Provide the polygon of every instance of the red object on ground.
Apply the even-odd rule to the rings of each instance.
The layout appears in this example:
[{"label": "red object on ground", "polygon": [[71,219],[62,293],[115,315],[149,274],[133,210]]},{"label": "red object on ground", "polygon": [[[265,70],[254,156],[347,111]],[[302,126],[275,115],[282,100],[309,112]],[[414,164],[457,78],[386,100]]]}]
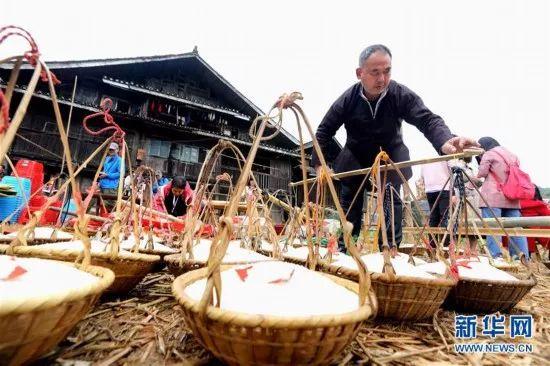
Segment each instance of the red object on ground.
[{"label": "red object on ground", "polygon": [[252,265],[244,268],[236,269],[235,270],[240,279],[244,282],[248,276],[248,270],[252,269],[253,267]]},{"label": "red object on ground", "polygon": [[[177,232],[181,232],[185,230],[185,223],[170,222],[153,219],[151,222],[148,219],[144,218],[142,220],[142,228],[148,228],[152,223],[153,228],[158,229],[167,229],[169,224],[170,230]],[[208,224],[203,224],[200,233],[202,237],[209,237],[213,235],[214,229],[212,225]]]},{"label": "red object on ground", "polygon": [[16,171],[18,176],[21,177],[29,178],[31,182],[31,195],[42,187],[44,183],[44,169],[43,164],[36,161],[24,159],[20,159],[15,166]]},{"label": "red object on ground", "polygon": [[[62,203],[59,199],[51,205],[45,212],[42,216],[39,223],[42,225],[56,225],[59,215],[59,211],[52,210],[51,207],[61,208]],[[36,200],[34,201],[37,205],[30,204],[29,207],[31,214],[42,209],[43,205],[47,202],[47,197],[40,195],[35,196]],[[26,206],[22,211],[18,221],[20,224],[24,224],[29,221],[29,217],[28,212]]]},{"label": "red object on ground", "polygon": [[277,235],[280,235],[281,234],[284,227],[284,224],[278,224],[274,225],[274,228]]},{"label": "red object on ground", "polygon": [[[531,199],[527,200],[520,200],[521,210],[521,214],[523,217],[544,216],[550,216],[550,209],[544,201]],[[536,247],[537,242],[544,247],[549,248],[550,246],[550,238],[544,238],[528,237],[528,246],[529,252],[534,252]],[[531,228],[544,229],[550,229],[550,227],[533,227]]]},{"label": "red object on ground", "polygon": [[13,280],[27,272],[27,270],[22,267],[18,265],[17,265],[7,277],[2,279],[2,280],[7,281]]}]

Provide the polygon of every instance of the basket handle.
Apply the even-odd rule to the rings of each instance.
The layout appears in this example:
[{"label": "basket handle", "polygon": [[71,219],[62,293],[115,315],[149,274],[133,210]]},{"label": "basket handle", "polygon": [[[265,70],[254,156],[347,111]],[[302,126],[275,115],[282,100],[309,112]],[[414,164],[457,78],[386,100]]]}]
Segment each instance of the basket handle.
[{"label": "basket handle", "polygon": [[[325,174],[328,178],[326,181],[332,199],[336,207],[337,213],[342,225],[343,237],[346,248],[353,258],[357,265],[359,278],[359,304],[363,305],[368,301],[373,308],[376,308],[376,304],[369,295],[371,288],[371,280],[366,265],[361,259],[357,246],[353,244],[352,235],[353,225],[348,221],[339,201],[333,181],[332,177],[328,174],[329,169],[314,132],[306,115],[296,101],[303,99],[300,93],[295,92],[288,95],[283,95],[275,105],[282,109],[287,108],[293,112],[296,120],[301,144],[300,145],[302,165],[303,185],[305,194],[304,196],[307,202],[307,196],[308,188],[306,170],[307,166],[303,144],[302,127],[300,121],[304,124],[312,140],[313,147],[319,159],[320,164],[321,174]],[[308,218],[308,212],[309,208],[306,201],[306,218]]]},{"label": "basket handle", "polygon": [[[236,214],[239,202],[251,172],[252,165],[259,147],[261,139],[269,121],[272,117],[269,115],[273,112],[273,108],[267,116],[258,116],[252,125],[258,126],[254,140],[237,183],[235,186],[235,190],[224,213],[220,218],[219,223],[219,230],[212,242],[207,265],[207,281],[204,293],[199,303],[199,312],[203,317],[206,313],[207,309],[209,305],[219,306],[221,297],[222,286],[221,279],[220,266],[226,253],[230,238],[233,232],[233,218]],[[280,110],[275,117],[280,118]],[[214,299],[214,291],[216,296]]]}]

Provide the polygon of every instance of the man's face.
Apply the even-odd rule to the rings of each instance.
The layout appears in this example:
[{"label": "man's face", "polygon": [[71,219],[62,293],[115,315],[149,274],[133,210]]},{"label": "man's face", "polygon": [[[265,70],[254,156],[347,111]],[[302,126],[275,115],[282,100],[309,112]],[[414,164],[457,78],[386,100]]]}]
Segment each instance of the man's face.
[{"label": "man's face", "polygon": [[109,156],[113,156],[118,152],[114,149],[110,149],[108,150],[108,154]]},{"label": "man's face", "polygon": [[367,97],[375,98],[381,94],[388,86],[391,79],[391,59],[389,55],[379,51],[374,53],[364,62],[362,66],[356,69],[356,74],[364,89]]},{"label": "man's face", "polygon": [[181,188],[177,188],[173,187],[171,190],[173,195],[177,197],[177,196],[181,196],[184,190]]}]

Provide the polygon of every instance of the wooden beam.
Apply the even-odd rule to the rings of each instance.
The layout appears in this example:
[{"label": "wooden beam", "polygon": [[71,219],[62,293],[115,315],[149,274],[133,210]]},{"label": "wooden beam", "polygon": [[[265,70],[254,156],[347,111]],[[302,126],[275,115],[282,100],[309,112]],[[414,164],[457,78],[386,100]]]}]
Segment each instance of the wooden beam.
[{"label": "wooden beam", "polygon": [[[476,156],[482,154],[484,150],[476,149],[468,149],[461,153],[446,155],[430,158],[411,160],[395,163],[395,167],[388,165],[380,165],[381,172],[382,171],[398,169],[431,163]],[[362,175],[370,174],[371,168],[361,169],[338,173],[330,175],[334,179],[339,179]],[[303,184],[305,181],[300,181],[296,182],[291,182],[288,186],[293,187]],[[306,179],[306,183],[312,183],[316,181],[317,177]]]},{"label": "wooden beam", "polygon": [[[533,216],[531,217],[503,217],[498,219],[502,225],[502,226],[506,228],[511,227],[524,227],[522,228],[539,226],[546,227],[550,227],[550,216]],[[492,227],[499,227],[498,222],[493,218],[487,218],[482,220],[489,226]],[[477,225],[482,226],[483,224],[481,220],[475,219],[474,221]]]},{"label": "wooden beam", "polygon": [[[550,238],[550,229],[535,229],[513,228],[507,228],[506,232],[511,236],[533,237]],[[504,232],[499,228],[478,228],[475,232],[473,227],[470,227],[466,233],[465,228],[459,228],[459,235],[474,235],[474,233],[478,233],[484,235],[505,236]],[[425,228],[419,227],[403,227],[403,232],[417,234],[423,231],[425,233],[440,234],[444,234],[448,232],[446,228],[434,227],[429,227]]]},{"label": "wooden beam", "polygon": [[[228,206],[229,202],[230,201],[220,200],[213,200],[212,199],[211,204],[214,209],[224,209]],[[246,210],[247,206],[247,203],[243,202],[238,203],[238,208],[241,212],[242,211]],[[257,204],[256,207],[259,208],[263,208],[263,205]]]},{"label": "wooden beam", "polygon": [[[77,216],[76,212],[70,211],[66,211],[61,208],[57,207],[49,207],[48,210],[50,210],[60,212],[63,210],[63,214],[74,217],[78,217]],[[111,219],[95,215],[89,214],[86,215],[92,220],[101,222],[105,223],[106,222],[111,222],[112,220]]]}]

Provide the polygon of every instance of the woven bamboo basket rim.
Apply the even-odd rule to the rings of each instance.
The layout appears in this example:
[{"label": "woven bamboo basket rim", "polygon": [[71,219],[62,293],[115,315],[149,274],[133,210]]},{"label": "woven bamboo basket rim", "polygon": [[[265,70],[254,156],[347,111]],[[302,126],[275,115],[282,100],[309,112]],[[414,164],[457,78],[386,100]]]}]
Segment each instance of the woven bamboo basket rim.
[{"label": "woven bamboo basket rim", "polygon": [[[287,253],[281,251],[280,254],[281,260],[288,260],[293,262],[294,263],[306,263],[307,261],[307,257],[305,258],[298,257],[290,255],[287,255]],[[260,253],[267,256],[271,256],[271,258],[273,258],[274,252],[269,250],[261,249],[261,248],[256,251]]]},{"label": "woven bamboo basket rim", "polygon": [[[271,262],[275,260],[272,258],[268,258],[263,260],[249,260],[241,261],[227,262],[223,262],[224,265],[230,265],[228,266],[237,265],[241,265],[254,263],[265,262]],[[173,264],[177,264],[180,268],[181,258],[181,253],[177,253],[164,256],[164,261]],[[206,266],[208,260],[203,261],[187,259],[183,261],[184,266]]]},{"label": "woven bamboo basket rim", "polygon": [[[5,234],[0,233],[0,243],[4,244],[4,242],[8,244],[16,238],[16,236],[8,237],[8,235],[12,234],[17,232],[21,227],[19,224],[18,226],[14,226],[15,230],[10,231]],[[32,240],[28,239],[27,240],[28,243],[47,243],[52,241],[51,237],[47,238],[44,237],[40,238],[36,238]],[[60,232],[71,235],[72,236],[71,232],[70,232],[46,225],[36,226],[35,230],[36,229],[41,228],[56,229]],[[70,238],[56,238],[55,242],[63,242],[68,241],[75,240],[73,236]]]},{"label": "woven bamboo basket rim", "polygon": [[518,278],[516,275],[517,281],[500,280],[480,279],[460,278],[458,282],[467,282],[475,284],[503,286],[516,287],[534,287],[537,283],[536,279],[534,275],[530,275],[530,277],[526,279]]},{"label": "woven bamboo basket rim", "polygon": [[[48,248],[41,248],[35,245],[29,246],[15,246],[13,249],[15,255],[22,254],[22,255],[46,257],[54,257],[59,260],[60,257],[67,258],[68,261],[71,261],[83,254],[83,250]],[[155,255],[127,252],[119,252],[114,259],[116,261],[132,261],[155,262],[160,261],[160,256]],[[100,252],[102,253],[92,252],[90,258],[112,259],[110,252]],[[9,245],[0,244],[0,253],[5,253],[9,247]]]},{"label": "woven bamboo basket rim", "polygon": [[[37,238],[39,239],[35,239],[31,240],[27,239],[27,244],[32,245],[43,244],[52,243],[52,239],[48,238]],[[10,244],[15,238],[11,237],[11,238],[0,237],[0,244]],[[66,242],[74,240],[75,239],[67,238],[63,238],[59,239],[55,239],[57,240],[54,242]]]},{"label": "woven bamboo basket rim", "polygon": [[68,263],[63,261],[46,259],[39,258],[39,259],[59,263],[59,264],[71,266],[101,278],[97,281],[89,286],[69,290],[65,293],[54,296],[44,296],[40,298],[34,299],[32,301],[26,300],[13,301],[0,307],[0,317],[8,315],[12,315],[25,313],[33,311],[39,311],[54,307],[66,302],[77,300],[90,295],[100,294],[108,288],[114,282],[115,276],[111,270],[100,266],[94,266],[82,267],[72,263]]},{"label": "woven bamboo basket rim", "polygon": [[[410,276],[396,275],[394,279],[391,279],[386,273],[368,272],[372,280],[389,284],[414,284],[431,287],[453,287],[458,283],[453,279],[433,276],[437,278],[423,278]],[[356,270],[341,266],[320,262],[319,265],[321,270],[322,270],[337,276],[342,275],[346,276],[348,278],[358,279],[358,271]]]},{"label": "woven bamboo basket rim", "polygon": [[[303,316],[301,317],[295,316],[289,317],[269,315],[252,314],[222,309],[214,306],[208,306],[206,313],[206,317],[214,320],[219,323],[249,327],[256,327],[282,329],[292,329],[315,328],[357,323],[365,320],[376,314],[377,301],[373,291],[369,292],[370,301],[366,301],[364,305],[360,306],[354,311],[345,313],[328,315]],[[179,276],[174,280],[172,288],[173,294],[179,303],[188,310],[200,317],[199,301],[191,298],[184,291],[189,285],[207,277],[208,268],[202,268],[185,273]],[[359,291],[359,284],[352,281],[324,273],[320,273],[340,285],[357,294]],[[232,265],[221,265],[221,271],[227,270],[236,267]],[[374,310],[371,305],[374,304]]]},{"label": "woven bamboo basket rim", "polygon": [[[154,249],[153,250],[147,249],[143,249],[139,248],[138,251],[138,253],[143,254],[153,255],[157,255],[161,257],[164,257],[170,255],[179,254],[180,252],[179,250],[173,251],[175,252],[170,252],[162,250],[158,250]],[[135,253],[130,250],[126,250],[133,253]]]}]

